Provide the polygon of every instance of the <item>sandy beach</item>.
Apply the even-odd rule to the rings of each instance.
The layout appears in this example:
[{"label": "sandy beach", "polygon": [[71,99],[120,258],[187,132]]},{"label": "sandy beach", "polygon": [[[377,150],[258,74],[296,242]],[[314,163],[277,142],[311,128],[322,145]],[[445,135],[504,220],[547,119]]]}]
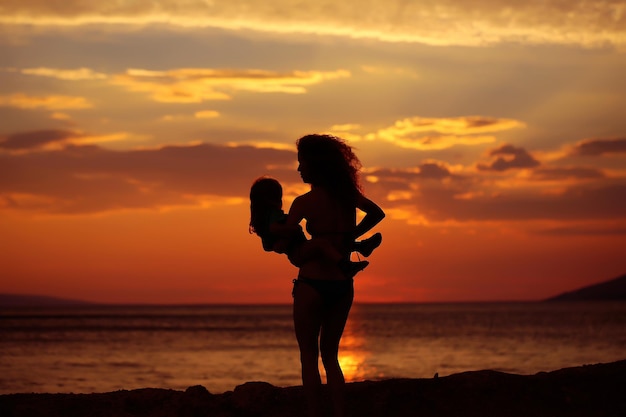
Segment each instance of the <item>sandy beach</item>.
[{"label": "sandy beach", "polygon": [[[450,417],[454,416],[543,417],[567,416],[594,417],[626,417],[626,360],[611,363],[587,365],[531,375],[518,375],[486,370],[466,372],[438,378],[420,379],[394,379],[348,383],[347,388],[348,416],[383,416],[387,417],[422,416]],[[66,417],[81,416],[102,417],[106,416],[125,417],[135,416],[152,417],[178,416],[183,417],[283,417],[304,415],[304,400],[301,387],[279,388],[264,382],[248,382],[224,393],[214,395],[201,386],[194,386],[182,391],[155,388],[88,394],[9,394],[0,396],[0,414],[4,417]]]}]

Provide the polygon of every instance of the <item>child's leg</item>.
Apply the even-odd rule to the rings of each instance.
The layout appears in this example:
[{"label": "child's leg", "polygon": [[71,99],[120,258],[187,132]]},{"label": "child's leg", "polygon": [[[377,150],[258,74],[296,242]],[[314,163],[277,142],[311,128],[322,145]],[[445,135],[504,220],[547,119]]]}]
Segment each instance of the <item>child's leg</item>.
[{"label": "child's leg", "polygon": [[382,240],[382,234],[378,232],[369,238],[365,239],[361,241],[355,241],[354,244],[353,249],[361,254],[366,257],[370,256],[374,249],[375,249],[381,244]]},{"label": "child's leg", "polygon": [[345,257],[328,241],[321,239],[312,239],[303,243],[299,251],[300,255],[303,259],[317,257],[323,257],[328,259],[337,264],[346,276],[350,278],[354,277],[359,272],[369,265],[369,261],[364,261],[352,262],[349,257]]},{"label": "child's leg", "polygon": [[316,241],[312,240],[307,240],[287,251],[288,260],[295,266],[299,268],[306,262],[313,259],[323,257],[330,259],[334,262],[339,262],[342,256],[333,248],[325,248],[327,242]]},{"label": "child's leg", "polygon": [[341,261],[343,257],[339,251],[328,241],[321,239],[311,239],[304,242],[298,247],[297,252],[299,252],[298,257],[300,260],[305,261],[320,257],[326,258],[335,263],[337,263]]}]

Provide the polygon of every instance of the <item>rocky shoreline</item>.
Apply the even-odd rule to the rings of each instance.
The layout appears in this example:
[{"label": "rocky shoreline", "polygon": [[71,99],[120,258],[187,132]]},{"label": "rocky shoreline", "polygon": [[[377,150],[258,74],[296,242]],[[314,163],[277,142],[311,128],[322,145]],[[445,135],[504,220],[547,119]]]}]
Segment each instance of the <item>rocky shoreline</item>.
[{"label": "rocky shoreline", "polygon": [[[348,383],[346,390],[347,416],[372,417],[454,417],[556,417],[560,416],[583,417],[626,417],[626,360],[611,363],[589,365],[530,375],[520,375],[491,371],[472,371],[431,379],[393,379]],[[264,382],[248,382],[226,393],[212,394],[201,386],[191,387],[184,391],[153,388],[90,394],[12,394],[0,395],[0,416],[7,417],[212,417],[280,417],[305,415],[302,387],[276,387]]]}]

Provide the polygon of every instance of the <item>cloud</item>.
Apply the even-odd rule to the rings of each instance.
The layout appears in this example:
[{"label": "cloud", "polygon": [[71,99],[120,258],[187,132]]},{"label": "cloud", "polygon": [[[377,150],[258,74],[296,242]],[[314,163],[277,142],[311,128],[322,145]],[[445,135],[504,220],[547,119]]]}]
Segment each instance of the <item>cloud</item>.
[{"label": "cloud", "polygon": [[59,110],[82,109],[92,108],[93,104],[83,97],[59,95],[35,96],[31,96],[17,92],[16,94],[0,96],[0,106],[14,107],[22,109],[35,109],[42,108],[48,110]]},{"label": "cloud", "polygon": [[[123,86],[129,91],[150,93],[153,99],[160,102],[187,103],[195,103],[212,100],[229,100],[234,92],[240,91],[262,93],[305,94],[308,87],[328,81],[350,77],[350,72],[345,70],[325,71],[302,71],[296,70],[283,72],[254,69],[242,69],[182,68],[160,71],[132,68],[123,73],[109,75],[86,68],[71,70],[42,67],[18,70],[12,68],[3,70],[33,76],[50,77],[66,81],[109,79],[110,84]],[[92,106],[85,98],[63,96],[29,97],[23,94],[15,94],[11,96],[0,97],[0,104],[23,108],[45,107],[51,109],[83,108]]]},{"label": "cloud", "polygon": [[331,131],[340,133],[341,132],[348,132],[354,130],[360,129],[362,125],[356,124],[339,124],[337,125],[332,125],[330,129]]},{"label": "cloud", "polygon": [[385,135],[386,140],[401,148],[420,150],[443,150],[458,145],[466,145],[470,146],[477,145],[496,142],[496,138],[492,136],[470,136],[466,137],[450,136],[424,136],[415,138],[411,137],[404,137]]},{"label": "cloud", "polygon": [[427,179],[441,179],[446,178],[451,176],[449,169],[445,165],[441,163],[430,162],[421,164],[419,171],[419,177]]},{"label": "cloud", "polygon": [[[0,142],[4,151],[41,149],[37,152],[0,152],[0,205],[3,209],[24,212],[78,214],[131,209],[156,209],[177,206],[200,207],[215,199],[234,199],[245,202],[252,179],[262,175],[270,175],[279,179],[290,193],[302,190],[302,184],[295,170],[296,153],[292,145],[290,149],[253,146],[200,144],[181,146],[168,146],[156,149],[108,150],[96,145],[74,144],[102,138],[78,132],[59,130],[46,130],[10,135]],[[576,167],[536,167],[536,175],[504,178],[501,171],[489,169],[480,173],[451,166],[444,162],[431,160],[406,168],[366,168],[363,174],[366,194],[382,205],[391,215],[408,223],[426,225],[438,222],[554,220],[560,222],[596,220],[602,221],[626,219],[626,178],[605,176],[593,169]],[[494,156],[506,155],[512,157],[510,165],[534,165],[520,162],[528,152],[507,144],[490,152]]]},{"label": "cloud", "polygon": [[82,132],[76,131],[52,129],[42,130],[11,134],[4,137],[0,136],[0,150],[11,151],[22,151],[43,150],[50,150],[61,149],[68,145],[79,145],[105,143],[120,141],[136,140],[141,138],[127,133],[117,133],[98,135],[87,134]]},{"label": "cloud", "polygon": [[593,181],[586,184],[575,184],[563,187],[561,191],[547,193],[529,188],[508,190],[504,188],[491,189],[482,187],[475,181],[456,182],[450,185],[443,184],[437,187],[420,187],[418,193],[414,193],[411,201],[403,201],[404,207],[413,206],[414,215],[424,217],[433,222],[455,221],[459,222],[476,221],[524,221],[551,220],[562,222],[589,220],[626,220],[626,212],[622,209],[626,203],[626,181],[621,179],[613,181]]},{"label": "cloud", "polygon": [[66,142],[68,140],[77,136],[76,132],[64,130],[41,130],[39,131],[33,131],[9,135],[4,138],[0,137],[0,149],[11,150],[24,150],[42,147],[49,144]]},{"label": "cloud", "polygon": [[[406,207],[401,208],[398,206],[410,206],[419,200],[424,189],[445,189],[457,187],[456,183],[463,183],[465,178],[452,173],[447,164],[439,161],[429,161],[412,168],[395,169],[387,168],[381,168],[366,170],[363,175],[367,194],[374,197],[376,201],[390,203],[386,207],[392,209],[401,218],[408,218],[404,215],[398,214],[407,212]],[[413,209],[415,216],[418,212],[422,223],[426,221],[424,213]]]},{"label": "cloud", "polygon": [[477,46],[498,43],[563,44],[596,47],[612,45],[622,48],[626,45],[626,5],[621,1],[583,0],[572,0],[565,2],[512,2],[485,0],[468,2],[464,0],[442,0],[435,2],[410,2],[403,0],[377,0],[365,4],[358,0],[321,0],[304,4],[297,0],[275,0],[271,2],[252,2],[248,0],[215,1],[195,0],[162,0],[158,2],[86,2],[78,0],[55,2],[44,0],[21,0],[3,4],[0,22],[6,25],[72,26],[93,24],[132,25],[166,24],[184,27],[211,27],[232,30],[248,30],[284,34],[309,34],[374,39],[389,42],[416,42],[433,45],[464,45]]},{"label": "cloud", "polygon": [[538,161],[524,149],[505,144],[498,148],[494,149],[489,152],[489,156],[496,156],[498,157],[489,164],[477,163],[477,169],[484,171],[505,171],[510,169],[531,168],[541,165],[539,161]]},{"label": "cloud", "polygon": [[531,177],[533,179],[545,181],[579,180],[592,179],[598,179],[606,177],[603,171],[595,168],[579,167],[545,167],[533,170]]},{"label": "cloud", "polygon": [[[420,150],[442,150],[458,145],[472,146],[496,142],[496,137],[484,133],[491,133],[524,127],[523,123],[516,120],[476,116],[453,118],[431,118],[415,117],[398,120],[391,126],[365,136],[367,140],[379,139],[392,143],[397,146],[404,148]],[[429,132],[439,133],[439,135],[425,135]]]},{"label": "cloud", "polygon": [[[510,159],[498,163],[494,162],[488,169],[479,173],[468,169],[454,168],[444,162],[436,161],[425,162],[412,168],[396,169],[381,168],[365,170],[365,189],[368,196],[379,202],[392,217],[413,224],[429,225],[446,222],[495,222],[540,221],[549,220],[561,225],[578,221],[626,221],[626,213],[623,209],[626,203],[626,177],[619,176],[607,177],[602,170],[584,167],[556,167],[542,166],[525,150],[507,144],[490,151],[491,156],[506,157]],[[515,173],[513,167],[532,167],[531,173]]]},{"label": "cloud", "polygon": [[369,178],[370,182],[388,181],[403,182],[411,182],[417,180],[422,180],[435,179],[439,180],[453,176],[446,163],[434,161],[435,162],[424,162],[415,168],[403,169],[380,168],[366,171],[364,175]]},{"label": "cloud", "polygon": [[91,80],[106,79],[107,75],[103,73],[99,73],[87,68],[81,68],[69,70],[42,67],[38,68],[29,68],[20,70],[22,74],[48,77],[55,78],[62,80],[68,80],[72,81],[77,80]]},{"label": "cloud", "polygon": [[626,138],[614,138],[612,139],[592,139],[581,141],[574,146],[572,152],[573,155],[589,156],[596,156],[621,153],[626,153]]},{"label": "cloud", "polygon": [[[296,155],[294,150],[261,149],[248,146],[221,146],[206,144],[189,146],[170,146],[158,149],[148,149],[124,151],[112,151],[93,145],[70,145],[58,150],[44,152],[13,154],[0,154],[0,206],[14,210],[54,213],[94,213],[113,210],[134,209],[152,209],[171,206],[200,206],[212,198],[230,198],[245,199],[254,178],[267,174],[277,177],[286,183],[301,183],[294,168]],[[62,140],[69,134],[62,132],[32,132],[23,134],[21,138],[30,138],[31,146]]]},{"label": "cloud", "polygon": [[466,117],[448,118],[433,118],[415,117],[399,120],[391,127],[378,133],[381,135],[388,131],[400,135],[405,135],[420,132],[435,132],[445,134],[465,135],[489,133],[524,127],[524,123],[510,119],[502,119],[480,116],[464,116]]},{"label": "cloud", "polygon": [[210,110],[205,110],[201,111],[198,111],[194,113],[195,118],[206,119],[216,118],[220,116],[220,114],[218,111]]},{"label": "cloud", "polygon": [[141,92],[149,92],[154,100],[161,102],[186,103],[196,103],[212,100],[230,100],[232,92],[243,91],[261,93],[306,94],[307,87],[327,81],[351,76],[349,72],[344,70],[338,70],[329,72],[313,71],[296,71],[280,72],[254,69],[246,70],[213,69],[195,68],[182,68],[165,71],[155,71],[140,69],[130,69],[124,74],[117,74],[112,77],[112,83],[126,88],[130,91]]}]

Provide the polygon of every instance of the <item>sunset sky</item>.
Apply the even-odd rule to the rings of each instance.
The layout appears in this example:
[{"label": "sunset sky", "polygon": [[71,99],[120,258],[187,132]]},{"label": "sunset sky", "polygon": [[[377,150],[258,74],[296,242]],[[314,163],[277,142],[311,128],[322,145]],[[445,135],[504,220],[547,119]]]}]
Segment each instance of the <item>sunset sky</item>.
[{"label": "sunset sky", "polygon": [[371,265],[356,277],[356,301],[416,301],[537,300],[626,273],[626,1],[380,0],[255,1],[229,0],[94,1],[0,0],[0,293],[26,293],[113,303],[288,303],[296,270],[283,255],[263,252],[258,236],[248,234],[250,184],[260,175],[273,175],[285,185],[285,210],[295,196],[309,189],[298,176],[294,141],[307,133],[332,133],[348,140],[362,160],[364,192],[388,213],[376,230],[384,233],[383,245],[370,257]]}]

